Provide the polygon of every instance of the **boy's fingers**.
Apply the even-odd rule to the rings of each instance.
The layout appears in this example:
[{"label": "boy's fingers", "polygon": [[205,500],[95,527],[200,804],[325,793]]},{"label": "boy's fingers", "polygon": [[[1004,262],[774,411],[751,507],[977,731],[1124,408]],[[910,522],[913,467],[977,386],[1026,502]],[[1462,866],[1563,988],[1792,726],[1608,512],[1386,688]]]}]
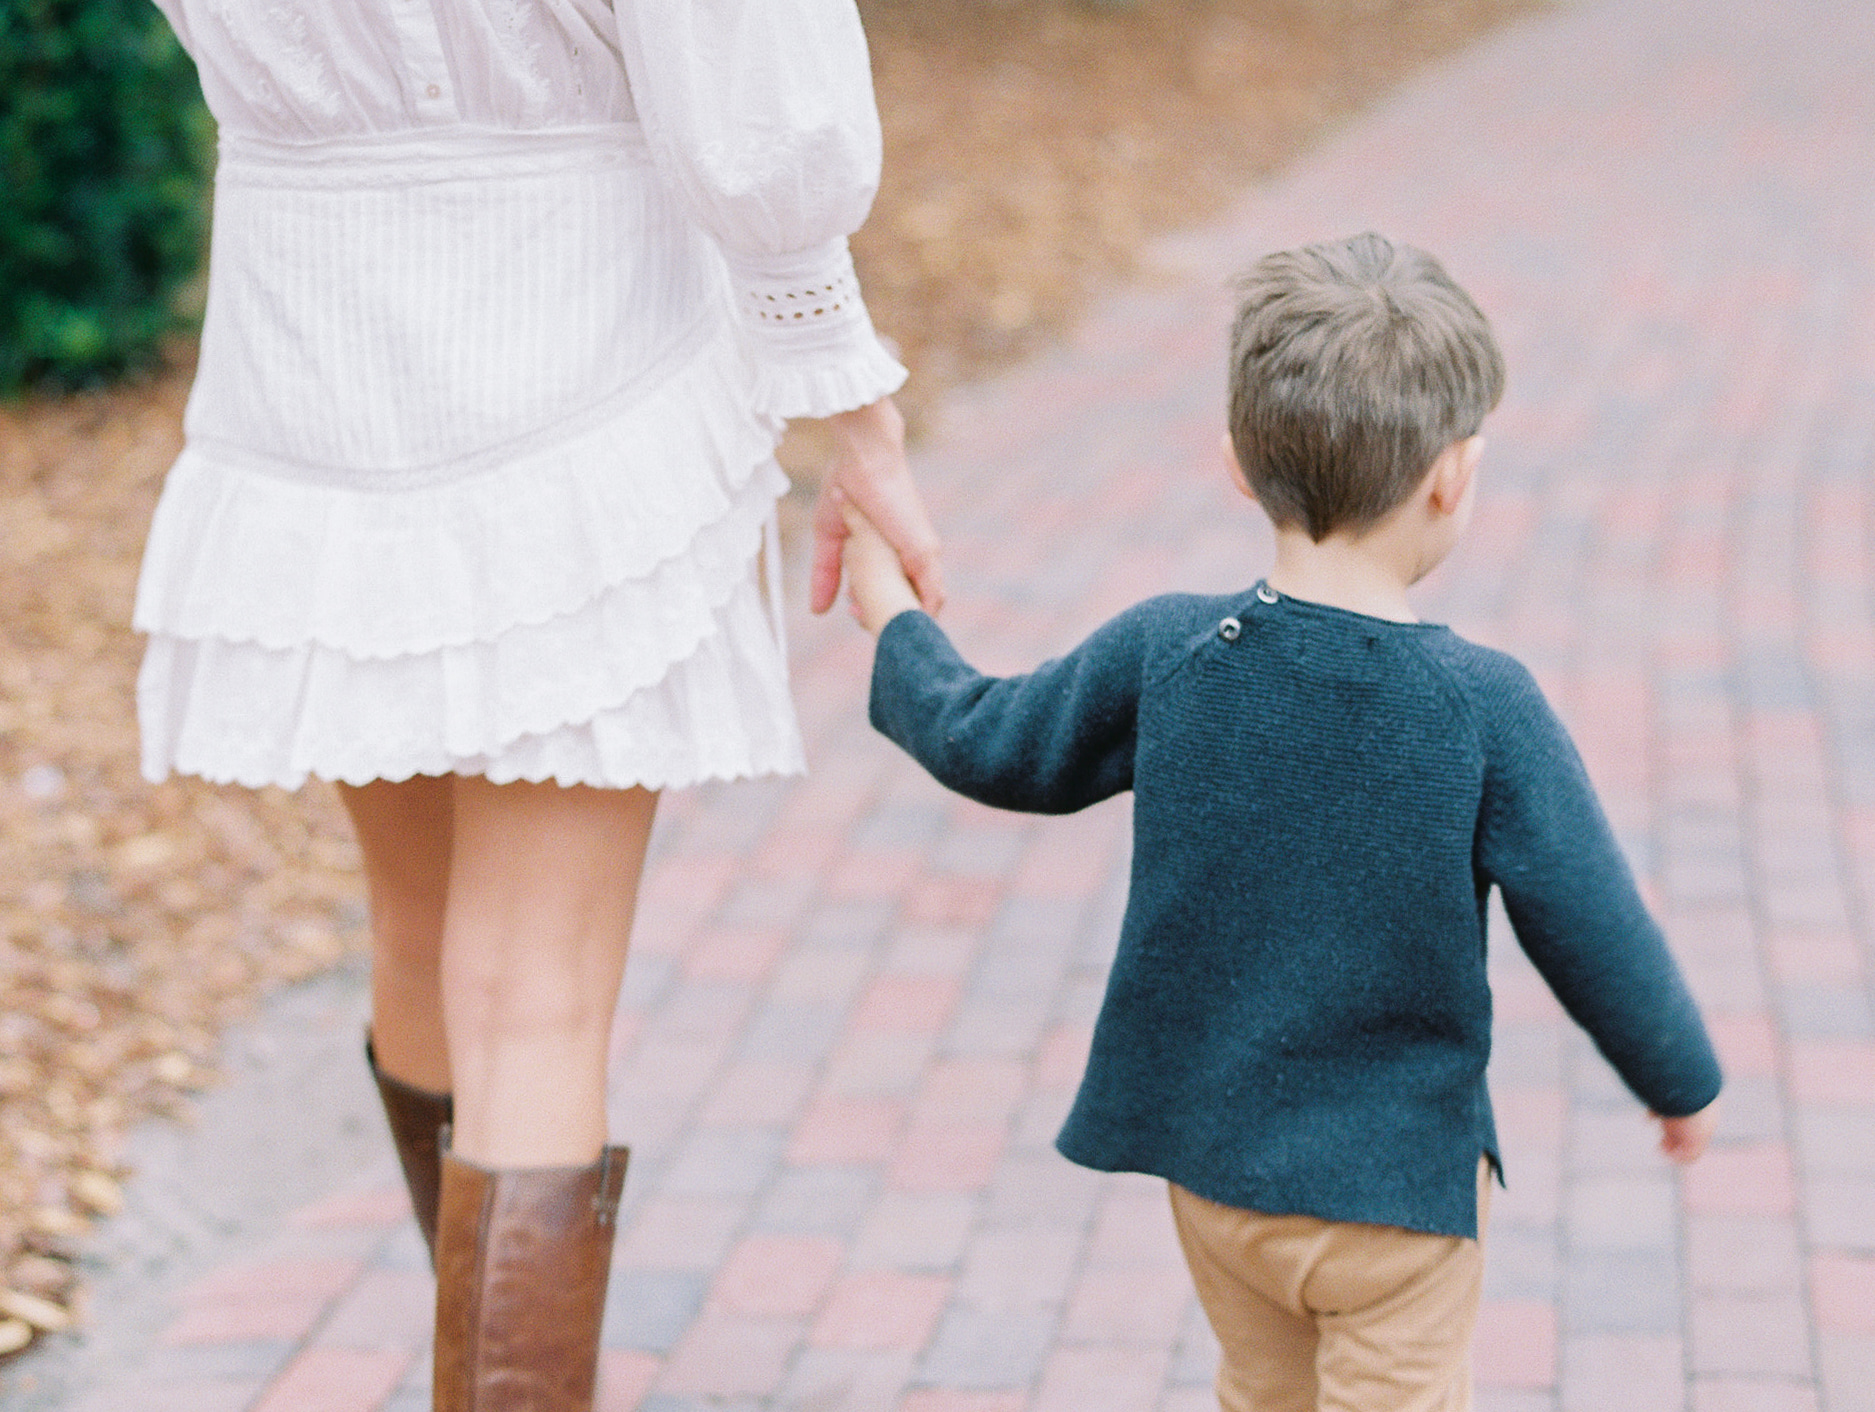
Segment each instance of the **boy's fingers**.
[{"label": "boy's fingers", "polygon": [[859,561],[876,569],[884,565],[893,571],[903,571],[898,555],[877,528],[848,502],[845,513],[848,535],[846,550],[849,565]]},{"label": "boy's fingers", "polygon": [[1678,1162],[1683,1160],[1683,1142],[1673,1125],[1665,1120],[1659,1120],[1661,1132],[1658,1145],[1662,1153],[1672,1160]]},{"label": "boy's fingers", "polygon": [[858,574],[862,572],[875,576],[883,574],[895,578],[905,576],[901,560],[893,547],[873,524],[849,502],[843,507],[848,534],[844,548],[849,581],[857,593],[859,586]]},{"label": "boy's fingers", "polygon": [[1703,1155],[1716,1128],[1715,1104],[1697,1113],[1675,1118],[1668,1118],[1652,1115],[1661,1127],[1660,1149],[1672,1160],[1681,1164],[1691,1163]]}]

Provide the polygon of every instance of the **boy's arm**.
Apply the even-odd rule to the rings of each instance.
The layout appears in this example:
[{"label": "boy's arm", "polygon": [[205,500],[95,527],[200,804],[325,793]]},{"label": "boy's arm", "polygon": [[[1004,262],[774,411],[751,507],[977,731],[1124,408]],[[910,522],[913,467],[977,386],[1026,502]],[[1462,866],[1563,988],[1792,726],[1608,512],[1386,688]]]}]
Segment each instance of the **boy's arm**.
[{"label": "boy's arm", "polygon": [[1649,915],[1572,742],[1526,671],[1506,661],[1480,707],[1488,718],[1485,793],[1477,846],[1479,872],[1498,886],[1520,943],[1572,1018],[1585,1030],[1631,1090],[1663,1121],[1663,1148],[1678,1161],[1697,1157],[1712,1129],[1710,1106],[1722,1085],[1720,1069],[1702,1020],[1658,926]]},{"label": "boy's arm", "polygon": [[976,800],[1000,808],[1045,813],[1072,812],[1131,787],[1137,703],[1146,637],[1139,607],[1104,626],[1073,652],[1022,677],[992,678],[975,671],[959,656],[937,623],[917,610],[917,598],[864,520],[850,520],[846,563],[856,616],[878,638],[870,703],[871,723],[919,761],[941,784]]}]

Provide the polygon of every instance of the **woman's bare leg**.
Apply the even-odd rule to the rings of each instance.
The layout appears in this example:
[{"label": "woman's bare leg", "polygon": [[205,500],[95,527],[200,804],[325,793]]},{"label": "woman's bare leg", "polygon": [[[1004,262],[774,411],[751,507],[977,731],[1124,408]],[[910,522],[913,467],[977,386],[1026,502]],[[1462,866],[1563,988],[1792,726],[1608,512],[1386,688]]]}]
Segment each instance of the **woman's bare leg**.
[{"label": "woman's bare leg", "polygon": [[401,782],[375,781],[362,787],[340,786],[340,795],[351,817],[363,856],[373,940],[372,989],[372,1037],[380,1070],[416,1088],[439,1094],[451,1090],[451,1078],[444,1029],[440,967],[452,848],[453,784],[450,778],[418,776]]},{"label": "woman's bare leg", "polygon": [[442,956],[442,1002],[456,1105],[452,1150],[466,1160],[492,1168],[570,1166],[594,1162],[605,1142],[605,1074],[610,1032],[657,795],[644,789],[608,790],[455,778],[452,850]]}]

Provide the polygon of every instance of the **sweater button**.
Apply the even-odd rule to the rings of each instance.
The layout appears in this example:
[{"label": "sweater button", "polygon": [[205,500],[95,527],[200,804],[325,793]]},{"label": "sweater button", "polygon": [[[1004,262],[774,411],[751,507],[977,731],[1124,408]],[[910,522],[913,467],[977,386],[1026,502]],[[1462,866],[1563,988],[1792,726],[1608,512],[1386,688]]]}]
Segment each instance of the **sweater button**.
[{"label": "sweater button", "polygon": [[1242,625],[1236,617],[1226,617],[1219,623],[1217,631],[1220,638],[1227,642],[1234,642],[1241,635]]}]

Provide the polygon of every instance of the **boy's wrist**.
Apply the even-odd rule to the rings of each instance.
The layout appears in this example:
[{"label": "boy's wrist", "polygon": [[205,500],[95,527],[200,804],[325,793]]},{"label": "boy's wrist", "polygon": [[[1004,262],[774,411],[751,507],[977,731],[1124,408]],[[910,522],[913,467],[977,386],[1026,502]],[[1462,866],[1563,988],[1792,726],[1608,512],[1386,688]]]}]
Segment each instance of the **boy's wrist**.
[{"label": "boy's wrist", "polygon": [[855,594],[855,608],[862,627],[877,639],[890,623],[908,611],[921,611],[921,606],[913,595],[885,594],[876,596]]}]

